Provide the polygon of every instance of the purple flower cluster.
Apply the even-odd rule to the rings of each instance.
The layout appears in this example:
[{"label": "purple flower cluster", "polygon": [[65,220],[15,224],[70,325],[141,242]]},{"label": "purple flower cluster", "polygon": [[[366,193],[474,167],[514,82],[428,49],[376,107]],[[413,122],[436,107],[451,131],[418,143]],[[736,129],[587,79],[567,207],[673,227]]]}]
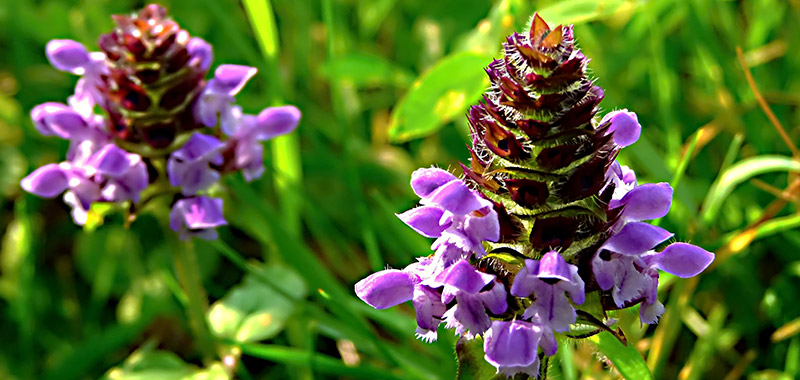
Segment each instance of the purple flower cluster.
[{"label": "purple flower cluster", "polygon": [[416,170],[412,175],[411,185],[415,193],[421,197],[421,206],[398,215],[400,219],[423,236],[437,238],[431,248],[436,252],[431,256],[422,258],[402,270],[387,269],[376,273],[358,282],[355,287],[358,296],[373,307],[384,309],[412,299],[416,311],[418,327],[417,336],[427,341],[436,340],[438,324],[445,322],[447,326],[470,337],[484,333],[492,325],[487,310],[496,315],[506,311],[506,290],[503,284],[496,281],[496,276],[479,271],[468,262],[472,257],[479,258],[486,254],[482,246],[482,241],[496,241],[499,237],[499,224],[492,203],[447,171],[436,168]]},{"label": "purple flower cluster", "polygon": [[[615,162],[606,174],[609,186],[613,186],[613,194],[608,206],[609,210],[621,210],[619,217],[610,230],[610,236],[603,244],[592,259],[593,274],[602,291],[610,291],[616,306],[622,308],[641,302],[640,318],[643,323],[654,324],[665,308],[657,299],[659,269],[682,278],[692,277],[703,271],[714,260],[714,254],[694,245],[679,242],[671,244],[660,252],[655,252],[654,248],[674,236],[669,231],[642,221],[661,218],[667,214],[672,202],[673,190],[668,183],[638,185],[635,173],[629,168]],[[625,141],[631,144],[637,140],[641,128],[634,113],[623,111],[614,111],[605,116],[599,124],[610,123],[612,128],[629,130],[633,136],[626,136]]]},{"label": "purple flower cluster", "polygon": [[[421,258],[402,270],[388,269],[373,274],[355,284],[356,295],[378,310],[411,300],[417,315],[417,336],[427,341],[435,339],[440,323],[466,339],[483,338],[485,360],[507,376],[539,377],[542,358],[556,354],[558,334],[568,333],[581,314],[581,324],[597,324],[596,333],[607,329],[607,312],[640,304],[640,321],[654,324],[665,308],[657,299],[659,269],[683,278],[698,275],[714,260],[714,254],[694,245],[678,242],[656,250],[674,234],[645,221],[665,217],[671,206],[673,191],[668,183],[638,185],[635,173],[615,160],[621,149],[636,142],[642,131],[636,114],[624,110],[611,112],[598,121],[595,116],[604,92],[585,76],[587,58],[575,47],[571,26],[551,28],[535,15],[528,35],[513,34],[504,45],[505,59],[492,62],[487,70],[492,86],[480,104],[473,106],[468,117],[472,128],[471,167],[464,166],[464,180],[437,168],[419,169],[412,174],[411,185],[422,204],[397,216],[422,236],[435,238],[432,255]],[[587,305],[587,293],[598,292],[597,304]]]},{"label": "purple flower cluster", "polygon": [[[67,40],[52,40],[46,46],[47,57],[55,68],[82,76],[67,104],[47,103],[35,107],[31,112],[34,125],[42,135],[59,137],[71,141],[65,162],[49,164],[37,169],[21,181],[22,188],[31,193],[48,198],[64,193],[64,201],[72,207],[74,222],[83,225],[92,204],[99,202],[139,204],[142,192],[149,198],[172,194],[175,198],[170,215],[170,226],[184,238],[191,236],[212,239],[217,236],[214,228],[227,223],[223,216],[222,199],[207,196],[209,189],[224,174],[241,170],[248,181],[260,177],[263,172],[263,141],[292,131],[299,124],[300,112],[293,106],[267,108],[257,115],[244,114],[234,98],[257,71],[252,67],[224,64],[216,68],[213,78],[207,81],[203,79],[212,63],[212,47],[201,38],[191,37],[166,15],[166,9],[156,5],[150,5],[130,16],[115,16],[116,30],[99,38],[100,52],[91,52],[78,42]],[[97,107],[104,112],[95,113]]]}]

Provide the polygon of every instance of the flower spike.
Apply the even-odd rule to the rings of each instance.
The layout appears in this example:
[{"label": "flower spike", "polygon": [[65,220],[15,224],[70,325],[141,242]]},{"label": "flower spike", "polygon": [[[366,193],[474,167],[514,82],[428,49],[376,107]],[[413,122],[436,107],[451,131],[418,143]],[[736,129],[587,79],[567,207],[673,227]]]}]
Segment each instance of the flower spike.
[{"label": "flower spike", "polygon": [[[621,149],[636,142],[643,131],[636,114],[627,110],[611,111],[601,118],[596,114],[605,92],[586,74],[588,60],[576,46],[571,25],[550,26],[536,13],[526,34],[512,33],[503,45],[504,58],[491,61],[486,69],[491,85],[480,102],[470,108],[467,116],[471,134],[471,165],[462,165],[463,180],[440,168],[419,169],[411,175],[411,188],[421,199],[421,205],[397,216],[421,235],[436,239],[431,247],[434,253],[402,271],[383,270],[356,284],[356,293],[371,306],[382,308],[413,299],[418,318],[418,336],[428,340],[435,336],[435,326],[442,322],[467,340],[482,334],[486,361],[507,376],[539,377],[540,360],[557,352],[556,334],[569,332],[579,313],[601,324],[609,311],[641,304],[639,317],[643,323],[655,323],[665,308],[657,299],[659,269],[683,278],[698,275],[714,260],[714,254],[688,243],[674,243],[659,251],[658,247],[673,237],[673,233],[644,221],[665,217],[671,207],[673,190],[667,183],[638,185],[635,173],[615,160]],[[586,297],[596,291],[600,297]]]}]

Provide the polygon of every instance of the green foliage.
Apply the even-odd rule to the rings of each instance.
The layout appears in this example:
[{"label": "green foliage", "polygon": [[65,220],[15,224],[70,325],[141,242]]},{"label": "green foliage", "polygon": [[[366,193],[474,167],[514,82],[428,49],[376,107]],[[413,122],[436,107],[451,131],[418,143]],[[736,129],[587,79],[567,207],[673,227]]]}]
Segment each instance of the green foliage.
[{"label": "green foliage", "polygon": [[639,352],[633,347],[629,345],[623,345],[617,338],[608,332],[603,332],[589,338],[589,341],[595,344],[599,352],[607,357],[624,378],[628,380],[647,380],[653,378],[644,360]]},{"label": "green foliage", "polygon": [[455,350],[458,361],[458,371],[455,378],[458,380],[477,380],[500,379],[507,377],[497,373],[496,369],[484,360],[483,339],[478,339],[468,340],[461,337],[456,344]]},{"label": "green foliage", "polygon": [[445,123],[462,114],[470,104],[475,103],[488,85],[488,81],[484,72],[476,69],[491,61],[491,57],[470,52],[460,52],[444,58],[412,85],[410,90],[399,102],[393,113],[392,120],[389,130],[389,136],[392,141],[402,142],[428,135],[434,132]]},{"label": "green foliage", "polygon": [[272,288],[273,285],[265,283],[253,274],[246,275],[240,284],[235,286],[221,299],[212,305],[208,312],[208,322],[211,330],[218,338],[225,338],[241,342],[254,342],[272,338],[280,332],[295,310],[294,301],[305,297],[306,291],[304,281],[290,268],[274,266],[259,270],[275,284],[280,285],[280,290]]},{"label": "green foliage", "polygon": [[640,326],[634,309],[614,313],[630,342],[626,348],[604,332],[583,343],[564,342],[549,366],[553,378],[643,378],[728,379],[788,379],[800,376],[800,310],[796,301],[800,295],[800,217],[798,203],[798,162],[761,109],[736,57],[740,46],[759,90],[793,142],[800,141],[800,54],[800,5],[797,1],[635,0],[446,0],[206,1],[170,0],[162,2],[185,28],[213,44],[215,62],[254,65],[260,71],[238,98],[245,111],[253,114],[268,105],[295,104],[304,114],[297,132],[265,146],[266,175],[252,184],[233,176],[219,187],[231,225],[221,229],[218,243],[194,242],[199,289],[189,293],[176,265],[174,238],[165,221],[170,199],[155,199],[137,220],[124,221],[124,210],[97,208],[89,229],[75,228],[62,201],[24,195],[18,181],[37,166],[62,160],[68,143],[38,134],[27,115],[36,104],[67,99],[77,78],[49,67],[43,52],[48,39],[69,37],[96,49],[96,38],[112,26],[109,14],[131,12],[141,1],[0,1],[0,205],[0,232],[0,378],[5,379],[312,379],[416,379],[491,378],[495,373],[481,355],[480,339],[469,343],[456,361],[456,339],[442,330],[436,343],[426,344],[414,339],[415,316],[409,305],[377,311],[356,299],[351,286],[375,269],[407,266],[415,257],[429,254],[430,241],[409,230],[392,214],[412,207],[418,199],[407,186],[411,170],[432,165],[453,169],[468,159],[465,113],[486,86],[484,67],[499,54],[504,35],[524,28],[535,10],[551,24],[573,21],[579,46],[590,59],[590,70],[605,91],[603,111],[625,108],[638,112],[643,138],[625,151],[619,160],[635,169],[641,182],[671,181],[676,190],[672,211],[659,222],[679,238],[717,252],[717,262],[696,280],[665,279],[658,293],[667,310],[658,326]]}]

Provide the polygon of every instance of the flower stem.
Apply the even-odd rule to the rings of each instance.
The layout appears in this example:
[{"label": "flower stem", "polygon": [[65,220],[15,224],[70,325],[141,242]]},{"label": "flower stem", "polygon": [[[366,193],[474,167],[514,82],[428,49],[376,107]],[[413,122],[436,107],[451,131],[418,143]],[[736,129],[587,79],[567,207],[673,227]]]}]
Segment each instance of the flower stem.
[{"label": "flower stem", "polygon": [[214,354],[212,339],[206,322],[205,315],[208,308],[208,300],[203,286],[196,255],[191,241],[187,242],[181,242],[177,244],[174,250],[175,267],[178,280],[185,293],[186,297],[188,301],[186,307],[187,317],[192,334],[194,335],[196,347],[202,358],[204,363],[210,362]]}]

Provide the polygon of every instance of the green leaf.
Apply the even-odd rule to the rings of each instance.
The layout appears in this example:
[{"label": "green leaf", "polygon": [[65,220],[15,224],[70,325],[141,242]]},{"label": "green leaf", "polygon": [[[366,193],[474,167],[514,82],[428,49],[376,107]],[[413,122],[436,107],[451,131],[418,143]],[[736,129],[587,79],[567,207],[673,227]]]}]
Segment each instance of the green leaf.
[{"label": "green leaf", "polygon": [[476,339],[468,340],[461,336],[456,344],[456,353],[458,361],[458,371],[456,377],[457,380],[484,380],[506,378],[501,374],[497,374],[497,370],[484,359],[483,339]]},{"label": "green leaf", "polygon": [[232,339],[241,342],[253,342],[271,338],[279,333],[294,310],[295,304],[293,300],[286,298],[283,294],[289,295],[296,299],[302,299],[307,293],[306,286],[301,277],[288,267],[273,266],[263,269],[265,275],[272,279],[282,289],[278,290],[251,274],[246,275],[243,281],[209,309],[208,316],[209,326],[213,333],[219,337]]},{"label": "green leaf", "polygon": [[566,1],[559,1],[539,11],[540,16],[550,25],[553,26],[560,24],[572,24],[588,22],[596,19],[608,17],[614,14],[631,2],[623,0],[606,0],[602,1],[594,0],[568,0]]},{"label": "green leaf", "polygon": [[109,370],[102,380],[226,380],[230,378],[221,363],[215,361],[207,368],[200,369],[183,361],[180,357],[171,352],[158,350],[154,350],[152,344],[147,343],[142,347],[134,352],[120,365]]},{"label": "green leaf", "polygon": [[403,142],[428,135],[433,133],[456,116],[460,116],[466,111],[468,106],[476,102],[488,85],[488,80],[485,73],[481,68],[486,66],[490,63],[492,58],[486,55],[472,52],[462,52],[449,55],[441,60],[419,79],[413,85],[409,92],[401,99],[397,108],[393,113],[389,131],[389,138],[394,142]]},{"label": "green leaf", "polygon": [[642,356],[632,345],[624,346],[618,339],[608,332],[603,332],[587,339],[595,344],[598,350],[610,360],[625,379],[632,380],[646,380],[653,378]]},{"label": "green leaf", "polygon": [[402,67],[396,65],[379,56],[358,53],[354,53],[345,56],[332,58],[326,61],[321,68],[321,73],[330,80],[350,81],[357,86],[363,86],[389,84],[393,84],[405,87],[409,86],[413,80],[413,76],[409,71]]},{"label": "green leaf", "polygon": [[784,156],[768,155],[759,156],[748,158],[738,162],[725,170],[712,185],[704,201],[701,216],[701,220],[705,223],[709,223],[715,219],[723,202],[737,185],[750,178],[765,173],[779,171],[787,171],[800,172],[800,162]]}]

